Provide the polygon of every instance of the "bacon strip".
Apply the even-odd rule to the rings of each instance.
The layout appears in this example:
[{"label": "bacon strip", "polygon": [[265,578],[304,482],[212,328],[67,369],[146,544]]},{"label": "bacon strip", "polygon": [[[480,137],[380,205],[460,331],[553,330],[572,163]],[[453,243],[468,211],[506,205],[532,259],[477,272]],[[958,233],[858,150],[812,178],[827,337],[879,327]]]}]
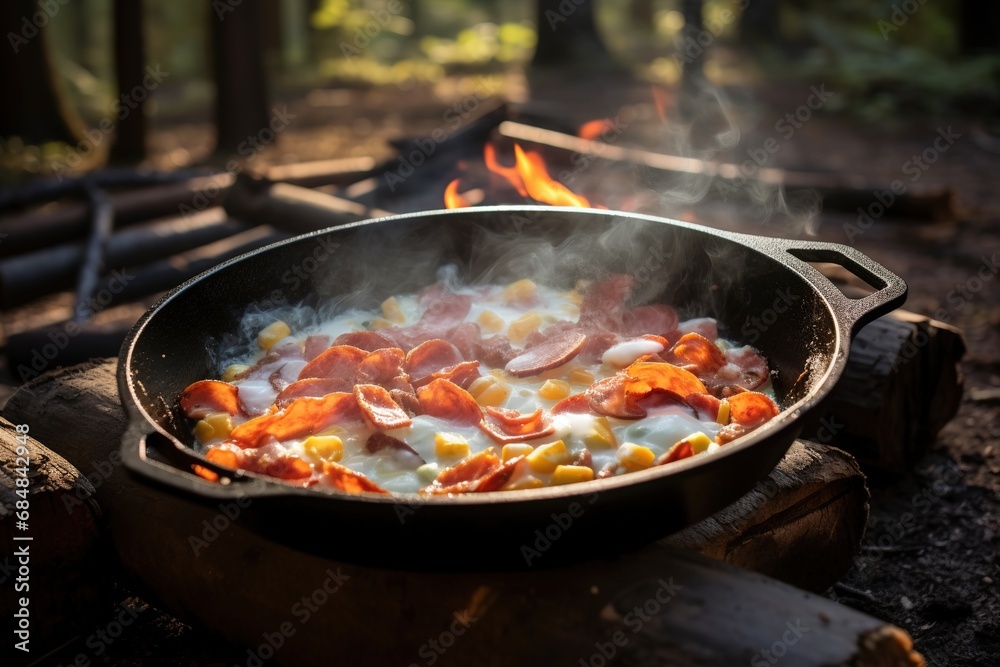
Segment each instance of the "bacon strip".
[{"label": "bacon strip", "polygon": [[432,339],[418,345],[406,353],[402,368],[410,375],[413,386],[418,387],[428,383],[433,379],[433,375],[447,368],[451,368],[464,361],[464,357],[458,348],[450,342],[440,339]]},{"label": "bacon strip", "polygon": [[193,419],[200,419],[214,412],[224,412],[234,416],[240,411],[237,386],[225,382],[213,380],[202,380],[191,384],[182,393],[179,399],[180,407],[186,416]]},{"label": "bacon strip", "polygon": [[389,430],[408,426],[413,422],[409,416],[393,399],[389,391],[379,385],[365,384],[354,385],[353,393],[362,414],[368,424],[376,429]]},{"label": "bacon strip", "polygon": [[579,354],[587,340],[587,336],[577,331],[569,331],[551,338],[519,355],[506,364],[505,370],[517,377],[527,377],[537,375],[562,365],[569,361]]},{"label": "bacon strip", "polygon": [[635,337],[650,334],[662,336],[676,330],[679,322],[678,317],[673,308],[664,304],[651,304],[631,309],[625,312],[622,319],[622,334],[628,337]]},{"label": "bacon strip", "polygon": [[498,443],[507,443],[528,440],[552,434],[555,430],[555,426],[546,417],[542,408],[526,415],[514,410],[492,407],[485,407],[485,416],[479,427]]},{"label": "bacon strip", "polygon": [[259,448],[273,438],[279,442],[313,434],[333,424],[344,421],[361,419],[361,414],[357,402],[351,393],[333,393],[320,398],[305,397],[293,400],[284,410],[252,419],[237,426],[232,431],[228,440],[244,448]]},{"label": "bacon strip", "polygon": [[373,454],[377,453],[387,448],[394,451],[404,452],[411,455],[416,458],[415,465],[411,466],[415,468],[426,463],[419,453],[402,440],[388,435],[384,433],[377,432],[370,435],[366,442],[366,451]]},{"label": "bacon strip", "polygon": [[368,352],[372,352],[379,349],[394,347],[395,342],[386,336],[374,331],[360,331],[358,332],[350,332],[342,334],[334,340],[334,345],[343,345],[352,346]]},{"label": "bacon strip", "polygon": [[688,371],[668,363],[637,361],[623,371],[631,380],[628,388],[629,392],[639,394],[645,393],[652,389],[662,389],[670,391],[682,396],[692,393],[707,393],[706,387],[695,375]]},{"label": "bacon strip", "polygon": [[726,359],[714,342],[697,333],[686,333],[673,346],[666,357],[667,361],[687,370],[700,377],[707,377],[719,370],[727,363]]},{"label": "bacon strip", "polygon": [[571,413],[583,414],[591,411],[590,402],[586,393],[572,395],[561,400],[552,407],[550,411],[552,414]]},{"label": "bacon strip", "polygon": [[303,356],[306,362],[312,361],[316,357],[331,346],[329,336],[323,335],[311,335],[306,338],[303,350]]},{"label": "bacon strip", "polygon": [[331,393],[342,392],[351,392],[353,384],[350,380],[339,377],[326,377],[324,378],[310,378],[297,381],[287,385],[276,397],[275,404],[279,409],[284,407],[297,398],[308,397],[321,397]]},{"label": "bacon strip", "polygon": [[316,377],[327,377],[352,378],[358,366],[367,355],[365,351],[353,346],[343,345],[336,345],[323,352],[311,361],[299,372],[298,380]]},{"label": "bacon strip", "polygon": [[395,347],[389,347],[376,350],[368,353],[358,365],[354,373],[354,383],[359,384],[374,384],[392,388],[396,386],[394,382],[395,378],[402,376],[404,381],[408,381],[402,368],[404,357],[402,349]]},{"label": "bacon strip", "polygon": [[324,477],[328,484],[334,488],[349,494],[370,493],[386,494],[390,493],[362,474],[337,463],[328,461],[323,464]]},{"label": "bacon strip", "polygon": [[752,430],[757,428],[779,414],[779,410],[775,403],[766,395],[756,392],[746,391],[727,398],[730,405],[730,420]]},{"label": "bacon strip", "polygon": [[613,376],[597,381],[586,390],[585,394],[590,409],[599,414],[622,419],[637,419],[646,416],[646,411],[635,403],[634,399],[628,395],[628,379],[622,372]]},{"label": "bacon strip", "polygon": [[435,379],[428,384],[417,389],[417,395],[422,413],[431,416],[467,425],[477,425],[482,419],[482,410],[473,397],[466,391],[448,380],[440,379]]}]

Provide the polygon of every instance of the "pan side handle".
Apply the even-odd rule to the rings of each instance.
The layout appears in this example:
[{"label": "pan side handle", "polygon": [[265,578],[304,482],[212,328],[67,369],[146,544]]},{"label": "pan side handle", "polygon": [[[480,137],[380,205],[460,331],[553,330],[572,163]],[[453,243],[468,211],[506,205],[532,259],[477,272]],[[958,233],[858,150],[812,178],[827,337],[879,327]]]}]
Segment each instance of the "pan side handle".
[{"label": "pan side handle", "polygon": [[[124,465],[133,473],[173,490],[207,499],[226,500],[275,495],[281,492],[263,480],[220,466],[192,453],[178,444],[174,439],[156,430],[143,418],[134,415],[122,439],[120,451]],[[193,468],[196,464],[218,475],[220,481],[210,482],[194,473]]]},{"label": "pan side handle", "polygon": [[[834,243],[773,238],[742,235],[743,240],[753,247],[760,249],[793,269],[811,283],[831,305],[840,323],[851,338],[866,324],[899,307],[906,301],[907,284],[898,276],[859,251],[852,247]],[[846,269],[873,287],[877,291],[860,299],[849,298],[833,283],[808,262],[824,262],[836,264]]]}]

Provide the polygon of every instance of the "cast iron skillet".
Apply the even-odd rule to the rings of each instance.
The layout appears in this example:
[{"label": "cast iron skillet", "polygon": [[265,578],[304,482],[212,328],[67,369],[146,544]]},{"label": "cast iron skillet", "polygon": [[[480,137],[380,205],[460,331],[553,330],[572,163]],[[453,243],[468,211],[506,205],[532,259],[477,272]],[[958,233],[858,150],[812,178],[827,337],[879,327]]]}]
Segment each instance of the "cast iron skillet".
[{"label": "cast iron skillet", "polygon": [[[785,240],[725,232],[673,220],[616,212],[548,207],[485,207],[394,216],[330,229],[280,242],[221,264],[173,290],[146,313],[129,334],[120,353],[117,383],[131,423],[121,445],[125,465],[141,477],[203,502],[220,505],[239,501],[242,521],[266,537],[332,557],[400,568],[521,568],[609,554],[641,545],[705,518],[745,494],[775,466],[802,428],[802,418],[830,391],[844,369],[851,337],[862,325],[902,304],[907,288],[901,279],[852,248],[834,244]],[[782,413],[766,426],[708,456],[607,479],[553,488],[407,500],[373,495],[352,496],[290,487],[255,475],[229,471],[204,461],[191,447],[190,423],[179,413],[175,399],[188,384],[220,373],[211,352],[225,335],[230,345],[247,308],[282,303],[377,305],[386,295],[412,292],[435,281],[438,267],[455,262],[464,276],[497,283],[531,275],[558,285],[621,271],[637,276],[636,302],[664,302],[677,307],[681,317],[717,317],[722,335],[757,347],[768,360]],[[878,290],[863,299],[848,299],[808,262],[834,262],[847,268]],[[223,483],[209,483],[190,472],[193,462],[218,472]]]}]

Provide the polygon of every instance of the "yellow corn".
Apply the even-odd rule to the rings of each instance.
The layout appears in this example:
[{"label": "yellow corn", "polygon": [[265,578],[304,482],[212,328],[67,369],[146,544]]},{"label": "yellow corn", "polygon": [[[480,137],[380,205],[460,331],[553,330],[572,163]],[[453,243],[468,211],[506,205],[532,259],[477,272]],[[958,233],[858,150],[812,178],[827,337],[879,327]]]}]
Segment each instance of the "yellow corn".
[{"label": "yellow corn", "polygon": [[504,302],[508,304],[515,303],[529,303],[534,300],[537,295],[537,286],[531,279],[522,279],[508,285],[505,289],[502,296]]},{"label": "yellow corn", "polygon": [[539,328],[542,323],[542,318],[537,312],[530,312],[511,322],[508,328],[508,336],[512,343],[517,343],[522,342],[528,335]]},{"label": "yellow corn", "polygon": [[438,457],[466,457],[470,452],[469,444],[465,437],[457,433],[443,432],[438,432],[435,437],[435,452]]},{"label": "yellow corn", "polygon": [[706,451],[713,441],[705,434],[701,432],[696,432],[686,437],[674,445],[674,447],[686,441],[690,444],[692,451],[696,454],[702,453]]},{"label": "yellow corn", "polygon": [[570,463],[573,457],[561,439],[538,447],[525,458],[533,471],[540,473],[552,473],[558,465]]},{"label": "yellow corn", "polygon": [[510,386],[499,380],[494,375],[486,375],[478,378],[471,383],[468,389],[469,393],[473,396],[480,405],[496,407],[501,405],[507,398],[511,391]]},{"label": "yellow corn", "polygon": [[647,447],[631,443],[625,443],[617,450],[616,455],[620,463],[627,471],[635,471],[649,468],[653,463],[656,457],[653,451]]},{"label": "yellow corn", "polygon": [[343,455],[343,443],[340,437],[333,435],[326,435],[324,436],[312,436],[306,439],[303,445],[304,452],[310,457],[314,459],[335,462],[340,461]]},{"label": "yellow corn", "polygon": [[503,463],[511,459],[520,456],[526,456],[532,452],[534,448],[530,445],[525,443],[511,443],[503,446],[501,455]]},{"label": "yellow corn", "polygon": [[569,373],[568,379],[569,383],[590,385],[594,383],[595,378],[593,374],[581,368],[576,368]]},{"label": "yellow corn", "polygon": [[582,439],[588,449],[608,449],[614,447],[617,443],[615,436],[606,417],[601,416],[594,419],[592,430],[585,436]]},{"label": "yellow corn", "polygon": [[370,322],[369,326],[369,330],[374,330],[386,328],[393,326],[392,322],[387,319],[383,318],[375,318]]},{"label": "yellow corn", "polygon": [[230,414],[219,412],[221,413],[210,413],[201,420],[198,421],[195,426],[195,432],[196,436],[200,442],[204,442],[214,439],[223,439],[228,437],[234,426]]},{"label": "yellow corn", "polygon": [[538,478],[532,475],[526,475],[509,483],[502,488],[505,490],[516,490],[540,488],[544,486],[544,483]]},{"label": "yellow corn", "polygon": [[247,370],[250,366],[243,364],[234,364],[227,367],[221,379],[226,382],[230,382],[234,380],[237,375]]},{"label": "yellow corn", "polygon": [[720,404],[718,413],[716,421],[721,424],[726,426],[729,422],[730,416],[730,405],[727,400],[722,400]]},{"label": "yellow corn", "polygon": [[497,333],[502,329],[505,323],[503,319],[493,312],[489,310],[485,310],[478,316],[477,320],[483,330],[489,333]]},{"label": "yellow corn", "polygon": [[194,431],[195,435],[199,442],[204,443],[213,439],[214,435],[214,428],[204,420],[200,420],[195,424]]},{"label": "yellow corn", "polygon": [[381,303],[381,310],[383,317],[391,323],[400,324],[404,323],[406,318],[396,297],[392,296]]},{"label": "yellow corn", "polygon": [[543,398],[551,400],[559,400],[568,397],[571,391],[569,383],[562,380],[553,379],[549,379],[542,385],[538,391],[538,395]]},{"label": "yellow corn", "polygon": [[563,296],[568,302],[576,306],[580,306],[583,300],[583,296],[579,290],[575,289],[563,293]]},{"label": "yellow corn", "polygon": [[561,485],[589,481],[594,479],[594,472],[589,466],[565,465],[560,465],[555,468],[550,481],[552,485]]},{"label": "yellow corn", "polygon": [[279,320],[269,325],[260,331],[258,335],[258,344],[265,350],[269,351],[275,344],[289,335],[292,332],[287,324]]}]

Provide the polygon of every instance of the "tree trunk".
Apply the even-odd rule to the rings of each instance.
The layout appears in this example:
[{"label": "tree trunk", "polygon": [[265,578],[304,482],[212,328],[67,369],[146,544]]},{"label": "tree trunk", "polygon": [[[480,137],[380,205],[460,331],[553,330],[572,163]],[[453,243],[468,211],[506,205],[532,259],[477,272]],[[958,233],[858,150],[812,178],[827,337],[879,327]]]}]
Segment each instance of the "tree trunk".
[{"label": "tree trunk", "polygon": [[117,161],[127,162],[140,161],[145,157],[145,133],[146,129],[145,104],[149,91],[143,89],[143,78],[145,74],[145,44],[142,0],[116,0],[114,4],[114,37],[115,65],[120,107],[116,136],[112,149],[112,158]]},{"label": "tree trunk", "polygon": [[0,104],[0,137],[19,137],[27,144],[40,144],[52,141],[63,141],[74,145],[83,137],[83,124],[61,92],[51,62],[46,26],[51,19],[50,13],[34,0],[6,0],[0,4],[0,31],[6,43],[0,49],[0,72],[4,73],[4,104]]},{"label": "tree trunk", "polygon": [[562,0],[537,0],[536,8],[538,42],[532,63],[532,68],[553,68],[607,72],[621,69],[604,46],[596,25],[593,0],[572,1]]},{"label": "tree trunk", "polygon": [[263,25],[264,9],[262,0],[245,0],[235,7],[225,3],[211,3],[209,13],[213,43],[213,68],[216,87],[215,120],[217,135],[216,153],[231,156],[251,137],[255,139],[263,129],[268,127],[268,100],[265,79]]}]

